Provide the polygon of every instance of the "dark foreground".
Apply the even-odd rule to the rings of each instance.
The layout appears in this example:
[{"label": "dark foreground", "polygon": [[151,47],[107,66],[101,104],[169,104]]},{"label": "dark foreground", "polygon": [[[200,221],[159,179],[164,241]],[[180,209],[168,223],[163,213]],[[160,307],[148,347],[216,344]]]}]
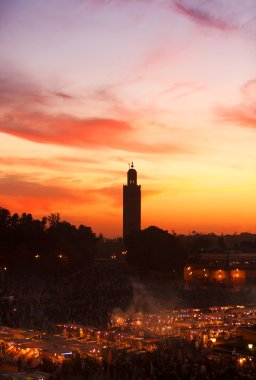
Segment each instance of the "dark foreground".
[{"label": "dark foreground", "polygon": [[[17,328],[23,327],[45,331],[53,333],[55,323],[73,323],[94,326],[99,328],[108,326],[111,313],[116,310],[134,312],[155,312],[159,310],[184,307],[199,307],[203,309],[213,305],[248,304],[255,301],[254,293],[242,291],[236,292],[221,288],[184,290],[181,281],[134,272],[124,264],[112,262],[96,263],[92,266],[71,275],[54,277],[46,276],[42,277],[16,275],[7,277],[2,285],[0,317],[0,324]],[[187,379],[191,380],[204,379],[256,379],[255,357],[248,357],[244,360],[235,352],[226,354],[215,352],[212,347],[205,347],[194,340],[180,338],[166,339],[159,343],[155,350],[130,352],[126,350],[117,350],[113,348],[108,356],[100,361],[92,359],[88,356],[84,357],[76,353],[60,363],[56,363],[46,360],[42,360],[33,372],[29,366],[24,368],[20,361],[16,360],[16,374],[13,366],[4,362],[5,358],[1,353],[1,373],[12,373],[11,378],[29,378],[27,374],[21,377],[21,372],[28,371],[31,377],[35,376],[37,370],[46,373],[39,378],[99,380],[148,380]]]},{"label": "dark foreground", "polygon": [[14,307],[10,308],[8,302],[2,302],[0,312],[0,324],[15,327],[23,327],[51,331],[52,325],[56,323],[72,323],[102,327],[106,326],[109,320],[109,315],[116,309],[149,312],[154,312],[160,310],[185,307],[198,307],[203,309],[215,305],[230,305],[255,303],[256,295],[253,291],[243,290],[236,292],[221,288],[184,290],[182,281],[178,280],[135,272],[122,263],[114,262],[97,263],[73,274],[54,276],[30,276],[19,274],[15,276],[8,275],[1,287],[1,295],[6,297],[13,296],[14,300]]}]

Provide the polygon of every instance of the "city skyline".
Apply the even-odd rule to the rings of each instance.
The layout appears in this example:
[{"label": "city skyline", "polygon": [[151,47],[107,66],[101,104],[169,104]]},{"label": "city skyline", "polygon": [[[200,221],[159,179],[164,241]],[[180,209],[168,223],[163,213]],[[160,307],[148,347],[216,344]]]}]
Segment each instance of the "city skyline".
[{"label": "city skyline", "polygon": [[0,5],[1,24],[0,125],[0,206],[7,208],[12,212],[29,212],[38,217],[56,212],[71,223],[89,225],[97,232],[109,237],[122,236],[122,186],[125,182],[129,162],[134,161],[142,187],[142,228],[153,225],[179,233],[201,232],[230,233],[247,231],[255,233],[256,202],[255,198],[256,180],[256,75],[255,71],[256,7],[254,0],[235,1],[163,0],[57,0],[40,2],[17,0],[12,2],[3,0]]}]

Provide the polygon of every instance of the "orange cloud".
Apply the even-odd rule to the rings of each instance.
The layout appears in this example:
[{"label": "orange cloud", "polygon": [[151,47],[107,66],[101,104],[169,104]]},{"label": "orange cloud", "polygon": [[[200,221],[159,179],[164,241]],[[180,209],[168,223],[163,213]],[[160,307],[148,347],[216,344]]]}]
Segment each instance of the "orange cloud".
[{"label": "orange cloud", "polygon": [[[115,205],[119,205],[122,194],[122,188],[113,187],[94,189],[70,188],[63,184],[56,178],[43,183],[30,176],[29,175],[0,175],[0,187],[1,207],[5,207],[11,211],[20,213],[27,212],[41,216],[45,215],[51,212],[58,212],[63,213],[77,208],[82,209],[88,206],[97,205],[101,204],[103,213],[106,203],[106,199],[108,199],[107,204]],[[53,184],[58,182],[58,185]]]},{"label": "orange cloud", "polygon": [[[13,212],[29,212],[33,214],[34,210],[42,217],[44,213],[55,212],[62,212],[64,210],[73,209],[79,206],[82,208],[87,206],[100,205],[103,213],[106,209],[106,205],[113,207],[120,213],[122,206],[122,184],[91,189],[81,187],[81,185],[77,188],[71,188],[57,178],[50,179],[46,182],[42,182],[30,175],[13,174],[9,175],[4,175],[0,173],[0,187],[1,207],[5,207],[9,209]],[[143,199],[162,193],[156,189],[143,190]]]},{"label": "orange cloud", "polygon": [[17,111],[2,117],[0,121],[0,132],[42,144],[52,144],[77,147],[103,147],[147,153],[182,153],[186,151],[183,147],[176,145],[165,143],[161,144],[146,144],[136,140],[136,131],[128,122],[112,119],[80,119],[73,116],[65,115],[52,115],[41,112],[28,112],[24,111]]},{"label": "orange cloud", "polygon": [[76,191],[58,186],[52,185],[42,184],[29,176],[16,174],[11,174],[9,175],[2,175],[0,178],[0,192],[1,196],[14,197],[21,197],[31,199],[56,201],[57,200],[68,200],[73,202],[81,200]]},{"label": "orange cloud", "polygon": [[39,167],[46,168],[52,170],[61,170],[59,169],[63,167],[63,165],[61,162],[57,162],[53,159],[50,160],[48,159],[32,158],[16,157],[0,157],[0,164],[6,166],[14,166],[14,167],[18,166],[35,167]]},{"label": "orange cloud", "polygon": [[32,141],[45,144],[52,144],[81,147],[86,146],[114,146],[119,145],[121,141],[125,141],[125,136],[133,128],[127,123],[122,121],[111,119],[80,119],[66,115],[62,115],[54,116],[40,112],[17,112],[15,114],[6,116],[0,121],[0,131],[11,135]]},{"label": "orange cloud", "polygon": [[132,114],[115,95],[112,93],[114,89],[127,85],[138,79],[130,79],[126,81],[106,86],[88,93],[85,97],[103,101],[109,104],[110,108],[110,114],[122,114],[121,118],[101,117],[81,118],[68,114],[53,114],[50,108],[54,103],[54,98],[60,98],[68,101],[77,99],[77,97],[62,91],[46,91],[29,82],[26,77],[15,73],[9,73],[6,78],[0,77],[0,107],[2,114],[0,117],[0,132],[38,143],[45,144],[66,146],[84,148],[99,148],[103,147],[134,152],[158,154],[165,153],[182,153],[188,151],[182,146],[176,145],[171,142],[157,143],[145,143],[143,134],[129,122]]},{"label": "orange cloud", "polygon": [[[42,182],[30,175],[14,174],[0,174],[0,195],[5,198],[12,199],[20,198],[25,199],[29,202],[34,200],[39,207],[39,202],[46,204],[50,207],[54,204],[68,203],[73,204],[89,204],[98,203],[101,198],[108,198],[115,202],[119,203],[122,195],[122,187],[112,186],[92,189],[84,188],[73,188],[69,187],[60,180],[60,178],[52,178],[44,182]],[[54,183],[58,183],[60,185],[54,185]]]}]

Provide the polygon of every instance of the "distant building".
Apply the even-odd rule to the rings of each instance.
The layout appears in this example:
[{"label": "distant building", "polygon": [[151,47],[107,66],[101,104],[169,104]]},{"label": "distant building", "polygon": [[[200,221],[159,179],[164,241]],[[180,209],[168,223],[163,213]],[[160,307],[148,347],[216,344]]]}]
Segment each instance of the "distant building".
[{"label": "distant building", "polygon": [[125,238],[131,233],[135,231],[139,231],[141,228],[141,186],[137,184],[137,172],[134,168],[133,162],[127,173],[127,185],[123,185],[123,238]]},{"label": "distant building", "polygon": [[256,327],[254,326],[250,326],[244,327],[246,326],[241,326],[236,329],[236,335],[242,337],[244,340],[253,344],[256,344]]},{"label": "distant building", "polygon": [[230,253],[219,253],[203,254],[198,262],[194,262],[188,263],[184,268],[184,282],[187,287],[202,286],[219,286],[237,288],[241,288],[247,286],[251,287],[256,285],[256,253],[237,253],[234,252]]}]

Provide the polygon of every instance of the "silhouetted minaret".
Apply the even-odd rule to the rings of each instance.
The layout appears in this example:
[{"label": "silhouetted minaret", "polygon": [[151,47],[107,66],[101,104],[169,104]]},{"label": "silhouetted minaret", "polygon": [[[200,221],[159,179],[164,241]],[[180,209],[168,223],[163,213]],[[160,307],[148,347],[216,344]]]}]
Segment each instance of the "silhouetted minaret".
[{"label": "silhouetted minaret", "polygon": [[131,233],[135,231],[139,231],[141,228],[141,186],[137,184],[137,172],[134,168],[133,161],[127,173],[127,185],[123,185],[123,238],[127,237]]}]

